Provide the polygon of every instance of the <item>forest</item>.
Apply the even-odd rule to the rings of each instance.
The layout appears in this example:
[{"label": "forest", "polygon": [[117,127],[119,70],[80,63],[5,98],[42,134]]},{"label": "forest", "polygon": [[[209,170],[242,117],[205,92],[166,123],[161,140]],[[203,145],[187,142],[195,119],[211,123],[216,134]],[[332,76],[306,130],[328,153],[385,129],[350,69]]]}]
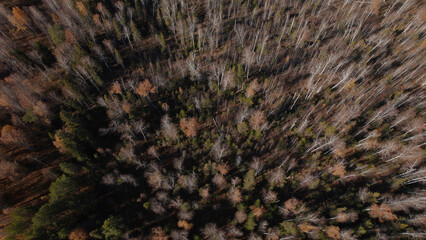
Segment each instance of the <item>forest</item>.
[{"label": "forest", "polygon": [[318,239],[326,240],[387,239],[426,239],[426,128],[426,65],[426,2],[421,0],[26,0],[0,0],[0,240],[87,240],[91,239],[160,240],[263,240]]}]

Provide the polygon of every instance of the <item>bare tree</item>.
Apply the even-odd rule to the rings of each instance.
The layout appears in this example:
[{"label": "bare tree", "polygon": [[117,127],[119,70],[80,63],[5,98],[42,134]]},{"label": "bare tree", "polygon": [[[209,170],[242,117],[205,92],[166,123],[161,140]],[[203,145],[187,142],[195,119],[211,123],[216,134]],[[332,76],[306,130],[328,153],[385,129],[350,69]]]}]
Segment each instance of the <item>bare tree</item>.
[{"label": "bare tree", "polygon": [[119,182],[120,184],[123,183],[127,183],[131,185],[136,187],[138,184],[136,180],[132,175],[128,174],[120,174],[118,177]]},{"label": "bare tree", "polygon": [[250,124],[253,129],[262,131],[263,130],[267,127],[268,123],[267,125],[266,117],[263,112],[264,111],[258,110],[256,110],[252,115],[250,119]]},{"label": "bare tree", "polygon": [[255,171],[255,175],[258,175],[263,169],[264,165],[260,159],[258,158],[254,158],[252,162],[251,161],[249,167]]},{"label": "bare tree", "polygon": [[133,120],[131,123],[132,128],[134,132],[142,134],[144,138],[144,140],[146,140],[145,131],[149,126],[149,124],[147,124],[141,119],[140,119],[136,121]]},{"label": "bare tree", "polygon": [[353,231],[349,229],[350,230],[341,230],[340,232],[340,236],[342,240],[356,240],[357,238],[357,237],[353,235]]},{"label": "bare tree", "polygon": [[102,177],[102,183],[106,185],[112,185],[116,184],[116,177],[112,174],[106,174],[106,175]]},{"label": "bare tree", "polygon": [[426,198],[424,194],[419,193],[418,195],[409,196],[401,195],[390,198],[387,202],[390,208],[394,211],[403,211],[407,213],[409,213],[411,208],[412,209],[420,211],[423,210],[425,205],[426,205]]},{"label": "bare tree", "polygon": [[96,45],[93,48],[92,46],[92,50],[100,60],[104,62],[104,63],[107,67],[109,70],[109,66],[107,62],[107,59],[102,48],[100,47],[102,46]]},{"label": "bare tree", "polygon": [[131,144],[127,144],[121,148],[119,153],[119,157],[123,160],[131,162],[135,159],[134,146]]},{"label": "bare tree", "polygon": [[242,210],[238,210],[235,214],[235,218],[238,223],[242,223],[246,221],[247,218],[247,214]]},{"label": "bare tree", "polygon": [[193,216],[193,212],[185,210],[180,210],[178,213],[178,218],[181,220],[188,220],[186,221],[192,220]]},{"label": "bare tree", "polygon": [[13,181],[19,179],[22,175],[23,174],[21,166],[15,161],[11,162],[5,160],[1,160],[0,163],[0,179],[6,179],[10,181]]},{"label": "bare tree", "polygon": [[414,216],[409,219],[408,218],[408,223],[411,225],[419,227],[426,227],[426,215],[424,214],[419,214]]},{"label": "bare tree", "polygon": [[262,191],[262,197],[265,203],[267,204],[276,202],[278,200],[278,196],[277,193],[271,190],[265,190],[267,191]]},{"label": "bare tree", "polygon": [[182,185],[187,189],[189,193],[193,193],[197,188],[198,184],[198,179],[196,174],[194,173],[196,172],[192,172],[191,174],[185,175],[181,177],[182,181]]},{"label": "bare tree", "polygon": [[285,179],[285,174],[284,170],[280,167],[274,169],[270,171],[269,172],[268,181],[271,186],[275,186],[284,183]]},{"label": "bare tree", "polygon": [[150,171],[145,173],[145,177],[147,178],[147,183],[155,190],[159,189],[161,187],[163,180],[162,174],[157,170],[153,171]]},{"label": "bare tree", "polygon": [[244,235],[243,232],[234,225],[232,225],[227,228],[227,236],[234,237],[242,237]]},{"label": "bare tree", "polygon": [[228,150],[225,144],[224,145],[220,139],[218,139],[214,144],[211,151],[215,157],[219,160],[220,160],[225,156],[228,154]]},{"label": "bare tree", "polygon": [[202,234],[205,239],[214,240],[225,240],[225,233],[217,228],[216,224],[212,223],[208,223],[204,228],[202,231]]},{"label": "bare tree", "polygon": [[128,26],[123,26],[123,33],[127,40],[128,40],[129,44],[130,45],[132,50],[134,50],[132,43],[131,39],[130,41],[131,35],[131,31]]},{"label": "bare tree", "polygon": [[224,87],[222,85],[221,87],[223,76],[224,78],[225,69],[226,71],[226,66],[227,62],[225,61],[223,61],[219,64],[215,64],[215,63],[211,65],[211,71],[213,79],[217,80],[216,81],[218,90]]},{"label": "bare tree", "polygon": [[251,232],[249,238],[247,239],[252,240],[262,240],[262,237],[259,236],[255,233]]},{"label": "bare tree", "polygon": [[246,30],[245,25],[239,24],[238,25],[234,25],[234,31],[239,42],[240,46],[244,48],[245,39],[248,31]]},{"label": "bare tree", "polygon": [[153,145],[151,145],[148,149],[148,154],[156,158],[160,161],[161,161],[159,157],[159,154],[155,146]]},{"label": "bare tree", "polygon": [[184,157],[179,157],[181,158],[175,158],[173,161],[173,165],[175,169],[179,172],[182,172],[184,169]]},{"label": "bare tree", "polygon": [[188,235],[189,235],[187,231],[183,230],[172,230],[171,233],[171,238],[174,240],[188,240],[190,239]]},{"label": "bare tree", "polygon": [[216,186],[220,188],[224,188],[226,186],[227,182],[224,176],[220,174],[216,174],[213,178],[212,181]]},{"label": "bare tree", "polygon": [[243,50],[242,61],[245,65],[245,70],[247,74],[246,78],[248,78],[250,73],[250,69],[255,62],[256,58],[255,57],[255,53],[248,47],[247,47]]},{"label": "bare tree", "polygon": [[155,213],[159,215],[164,215],[166,213],[166,209],[162,206],[161,202],[158,201],[154,198],[153,197],[150,201],[150,205],[149,205],[151,210]]},{"label": "bare tree", "polygon": [[161,120],[161,127],[166,137],[171,140],[174,141],[178,140],[178,132],[176,126],[172,123],[170,118],[168,115],[164,115]]},{"label": "bare tree", "polygon": [[201,77],[200,68],[200,66],[198,62],[197,62],[195,58],[195,54],[194,53],[190,53],[192,54],[187,58],[186,63],[187,68],[192,77],[196,80],[199,81]]},{"label": "bare tree", "polygon": [[43,32],[46,34],[47,34],[47,30],[48,22],[46,18],[42,12],[38,10],[35,6],[29,6],[28,10],[29,10],[31,16],[34,24]]}]

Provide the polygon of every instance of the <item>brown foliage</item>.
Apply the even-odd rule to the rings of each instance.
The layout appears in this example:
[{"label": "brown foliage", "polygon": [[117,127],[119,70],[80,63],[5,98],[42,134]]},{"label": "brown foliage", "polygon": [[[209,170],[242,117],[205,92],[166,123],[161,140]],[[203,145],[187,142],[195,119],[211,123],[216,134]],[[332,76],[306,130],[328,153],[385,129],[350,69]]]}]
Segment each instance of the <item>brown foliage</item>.
[{"label": "brown foliage", "polygon": [[331,174],[335,176],[337,176],[341,178],[343,178],[344,177],[346,172],[345,167],[344,165],[340,164],[335,164],[332,168],[331,170]]},{"label": "brown foliage", "polygon": [[197,135],[198,127],[199,129],[198,123],[194,117],[190,118],[182,118],[180,121],[180,127],[181,129],[187,137],[194,137]]},{"label": "brown foliage", "polygon": [[22,144],[26,142],[26,136],[24,132],[22,130],[18,129],[11,125],[6,125],[2,128],[1,132],[1,136],[0,141],[7,144]]},{"label": "brown foliage", "polygon": [[0,179],[3,178],[8,179],[12,181],[20,177],[21,173],[22,173],[18,163],[14,162],[2,161],[0,161]]},{"label": "brown foliage", "polygon": [[53,145],[60,151],[58,152],[65,153],[66,153],[66,150],[63,144],[63,140],[60,138],[58,134],[55,134],[54,137]]},{"label": "brown foliage", "polygon": [[88,16],[86,15],[88,14],[86,8],[82,2],[81,1],[77,1],[76,3],[76,7],[80,13],[84,16]]},{"label": "brown foliage", "polygon": [[161,108],[165,111],[168,111],[169,109],[169,105],[165,102],[161,104]]},{"label": "brown foliage", "polygon": [[240,190],[235,188],[231,188],[228,194],[228,197],[231,203],[234,205],[241,202],[242,200],[242,196]]},{"label": "brown foliage", "polygon": [[225,187],[227,182],[224,176],[220,174],[216,174],[213,178],[212,181],[214,184],[220,188],[221,188]]},{"label": "brown foliage", "polygon": [[208,188],[204,188],[200,190],[200,195],[202,198],[206,198],[209,197],[210,193],[209,195],[209,189]]},{"label": "brown foliage", "polygon": [[127,101],[122,103],[122,108],[126,113],[130,114],[132,109],[132,105],[128,102]]},{"label": "brown foliage", "polygon": [[290,57],[288,54],[285,59],[285,63],[288,64],[290,61]]},{"label": "brown foliage", "polygon": [[397,219],[397,215],[393,214],[391,209],[386,203],[382,203],[379,207],[378,205],[374,203],[370,208],[369,215],[374,218],[379,218],[379,221],[383,223],[385,219],[386,220],[391,221]]},{"label": "brown foliage", "polygon": [[150,239],[155,240],[168,240],[169,238],[170,237],[166,235],[166,233],[162,227],[154,227],[156,228],[152,228],[152,233]]},{"label": "brown foliage", "polygon": [[192,230],[193,224],[191,223],[186,222],[188,221],[183,220],[179,220],[177,224],[177,225],[179,228],[183,228],[184,230],[189,231],[191,228]]},{"label": "brown foliage", "polygon": [[41,117],[48,117],[50,114],[49,108],[48,108],[47,104],[41,101],[38,101],[34,107],[33,110],[33,112],[37,115]]},{"label": "brown foliage", "polygon": [[44,118],[44,122],[48,125],[51,123],[50,118],[52,115],[49,108],[47,104],[39,100],[33,108],[33,112],[37,115]]},{"label": "brown foliage", "polygon": [[59,24],[60,24],[60,22],[59,18],[55,13],[51,13],[51,16],[54,23]]},{"label": "brown foliage", "polygon": [[137,87],[136,91],[139,95],[144,97],[148,96],[149,93],[154,93],[156,92],[155,87],[151,84],[149,80],[148,81],[147,79],[142,82],[139,83]]},{"label": "brown foliage", "polygon": [[161,187],[162,179],[161,173],[157,171],[150,173],[147,174],[147,182],[152,188],[157,189]]},{"label": "brown foliage", "polygon": [[245,94],[247,98],[249,98],[253,97],[256,93],[257,92],[259,91],[260,87],[260,85],[257,79],[254,79],[250,84],[247,89]]},{"label": "brown foliage", "polygon": [[257,207],[253,205],[249,207],[251,208],[249,209],[251,209],[253,213],[257,220],[258,219],[263,215],[263,213],[266,211],[263,206],[259,207]]},{"label": "brown foliage", "polygon": [[340,239],[340,228],[337,226],[329,226],[325,228],[325,232],[327,235],[329,237],[333,239]]},{"label": "brown foliage", "polygon": [[300,224],[299,223],[298,228],[299,228],[301,232],[306,233],[310,232],[315,229],[316,229],[316,227],[306,222],[304,222]]},{"label": "brown foliage", "polygon": [[81,227],[75,228],[77,229],[72,230],[69,236],[69,240],[86,240],[90,238],[88,233]]},{"label": "brown foliage", "polygon": [[98,2],[96,7],[97,11],[98,11],[104,16],[108,15],[109,13],[109,12],[106,7],[101,3],[103,2]]},{"label": "brown foliage", "polygon": [[253,114],[250,119],[250,126],[254,129],[258,130],[262,130],[265,126],[266,118],[264,113],[260,110],[256,110]]},{"label": "brown foliage", "polygon": [[74,35],[70,29],[68,28],[66,28],[65,31],[65,39],[67,43],[68,41],[68,43],[72,44],[76,43],[76,39]]},{"label": "brown foliage", "polygon": [[102,26],[102,22],[99,14],[94,14],[92,17],[93,22],[98,26]]},{"label": "brown foliage", "polygon": [[383,0],[373,0],[372,2],[371,0],[370,6],[373,12],[377,15],[379,15],[380,6],[382,1]]},{"label": "brown foliage", "polygon": [[28,24],[28,23],[30,19],[26,13],[23,10],[18,7],[13,7],[12,10],[13,15],[18,22],[19,24],[23,25]]},{"label": "brown foliage", "polygon": [[113,83],[109,92],[112,94],[122,94],[121,86],[119,82],[118,83],[117,81]]},{"label": "brown foliage", "polygon": [[293,213],[296,213],[297,211],[298,205],[299,207],[302,203],[301,201],[295,198],[291,198],[287,200],[284,204],[285,209]]},{"label": "brown foliage", "polygon": [[261,110],[258,110],[254,112],[250,120],[250,125],[253,129],[260,130],[264,127],[264,123],[266,122],[266,118],[264,114]]},{"label": "brown foliage", "polygon": [[229,172],[229,165],[226,163],[221,163],[217,166],[216,170],[217,168],[217,172],[218,170],[220,174],[225,175]]},{"label": "brown foliage", "polygon": [[13,16],[11,15],[8,16],[10,22],[17,28],[17,32],[21,31],[25,31],[27,29],[26,26],[28,23],[30,19],[26,13],[21,9],[18,7],[14,7],[13,6],[12,11]]},{"label": "brown foliage", "polygon": [[337,222],[343,223],[344,222],[355,222],[358,218],[358,214],[355,212],[351,212],[347,213],[345,212],[341,212],[337,214],[336,217]]}]

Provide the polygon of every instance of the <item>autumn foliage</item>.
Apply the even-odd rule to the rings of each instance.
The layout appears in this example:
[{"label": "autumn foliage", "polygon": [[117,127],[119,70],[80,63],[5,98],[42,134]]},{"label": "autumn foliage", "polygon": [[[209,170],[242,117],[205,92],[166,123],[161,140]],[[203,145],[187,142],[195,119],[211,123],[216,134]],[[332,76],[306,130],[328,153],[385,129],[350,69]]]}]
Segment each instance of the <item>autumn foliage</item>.
[{"label": "autumn foliage", "polygon": [[327,235],[329,237],[336,240],[339,239],[341,239],[340,234],[340,228],[337,226],[329,226],[325,228],[325,232]]},{"label": "autumn foliage", "polygon": [[39,1],[3,1],[0,5],[0,120],[2,128],[0,135],[0,179],[1,203],[9,208],[26,207],[18,214],[0,213],[0,219],[13,219],[6,229],[7,239],[35,240],[80,239],[140,239],[179,240],[198,239],[217,240],[230,239],[267,240],[290,239],[424,239],[425,217],[425,117],[424,70],[426,2],[420,0],[366,1],[202,0],[43,0]]},{"label": "autumn foliage", "polygon": [[25,144],[27,140],[27,136],[26,135],[22,130],[15,127],[11,125],[6,125],[2,127],[1,132],[1,136],[0,140],[4,143],[9,144],[16,144],[20,145],[21,144]]},{"label": "autumn foliage", "polygon": [[12,10],[12,14],[14,15],[9,15],[8,17],[10,22],[16,27],[16,32],[28,30],[27,29],[27,27],[29,23],[30,19],[28,16],[21,8],[17,7],[13,7]]},{"label": "autumn foliage", "polygon": [[85,240],[90,239],[90,238],[89,234],[82,228],[80,227],[78,228],[77,228],[72,231],[71,232],[69,236],[69,240]]},{"label": "autumn foliage", "polygon": [[392,213],[392,209],[385,203],[382,203],[380,206],[374,203],[375,204],[371,205],[369,212],[370,216],[374,218],[379,218],[379,221],[382,222],[387,221],[391,221],[397,219],[397,217],[396,215]]},{"label": "autumn foliage", "polygon": [[155,88],[151,83],[150,81],[146,79],[138,84],[136,91],[139,95],[144,97],[148,96],[149,93],[154,93],[156,92]]},{"label": "autumn foliage", "polygon": [[198,134],[197,133],[199,126],[197,120],[193,117],[189,118],[182,118],[179,125],[181,130],[182,130],[187,137],[194,137]]}]

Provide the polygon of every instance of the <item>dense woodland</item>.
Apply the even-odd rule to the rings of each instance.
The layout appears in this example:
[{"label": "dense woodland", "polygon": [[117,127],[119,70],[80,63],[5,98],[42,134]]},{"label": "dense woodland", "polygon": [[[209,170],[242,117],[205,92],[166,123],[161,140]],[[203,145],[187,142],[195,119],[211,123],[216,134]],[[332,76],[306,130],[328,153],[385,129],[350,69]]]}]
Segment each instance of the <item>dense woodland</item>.
[{"label": "dense woodland", "polygon": [[218,240],[227,239],[273,240],[284,239],[426,239],[425,94],[426,3],[421,0],[68,0],[0,0],[0,157],[0,211],[6,222],[1,230],[5,240],[92,239]]}]

